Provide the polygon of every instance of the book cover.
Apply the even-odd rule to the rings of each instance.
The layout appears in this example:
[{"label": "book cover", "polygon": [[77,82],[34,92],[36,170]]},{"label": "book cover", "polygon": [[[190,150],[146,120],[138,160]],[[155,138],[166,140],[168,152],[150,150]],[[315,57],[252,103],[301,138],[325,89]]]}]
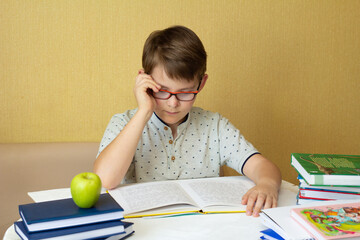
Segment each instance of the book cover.
[{"label": "book cover", "polygon": [[315,154],[293,153],[291,160],[291,164],[299,173],[305,180],[308,184],[313,185],[355,186],[358,186],[360,183],[360,155]]},{"label": "book cover", "polygon": [[119,239],[123,238],[132,233],[133,233],[132,226],[133,223],[125,222],[121,222],[119,219],[114,221],[104,222],[85,225],[60,229],[56,229],[38,232],[28,232],[23,221],[19,221],[14,223],[15,228],[15,232],[19,235],[21,239],[26,240],[35,240],[50,239],[55,240],[59,239],[63,240],[90,239]]},{"label": "book cover", "polygon": [[[131,235],[135,233],[135,232],[132,227],[133,226],[126,227],[125,225],[125,229],[123,233],[116,234],[107,238],[103,239],[105,240],[122,240],[126,239],[131,236]],[[132,224],[134,223],[123,222],[128,224]],[[97,239],[99,240],[99,238]],[[100,238],[102,239],[104,238]]]},{"label": "book cover", "polygon": [[360,239],[360,201],[359,201],[345,203],[320,205],[315,205],[291,209],[290,215],[315,237],[318,239],[341,239],[345,238],[352,239]]},{"label": "book cover", "polygon": [[61,228],[80,225],[105,221],[118,220],[123,218],[123,208],[108,194],[101,194],[98,201],[94,207],[85,209],[86,208],[80,208],[73,202],[72,198],[44,202],[19,205],[19,213],[29,231],[40,231],[58,228]]},{"label": "book cover", "polygon": [[264,239],[273,240],[284,240],[284,238],[283,238],[273,230],[270,228],[266,229],[261,231],[260,232],[264,234]]}]

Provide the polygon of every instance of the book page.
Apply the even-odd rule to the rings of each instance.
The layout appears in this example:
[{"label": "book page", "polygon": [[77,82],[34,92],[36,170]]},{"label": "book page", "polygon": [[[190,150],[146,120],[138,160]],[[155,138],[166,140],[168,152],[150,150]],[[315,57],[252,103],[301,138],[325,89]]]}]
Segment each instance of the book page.
[{"label": "book page", "polygon": [[213,178],[190,180],[186,180],[179,182],[182,186],[200,207],[203,209],[206,207],[217,205],[220,206],[236,206],[245,209],[241,203],[242,197],[247,191],[255,185],[252,181],[245,177],[240,176],[238,177],[227,177]]},{"label": "book page", "polygon": [[126,214],[138,212],[176,204],[185,204],[196,205],[189,197],[186,192],[185,193],[176,181],[165,181],[163,182],[152,182],[119,187],[113,190],[109,190],[109,192],[114,199],[124,208],[124,213]]}]

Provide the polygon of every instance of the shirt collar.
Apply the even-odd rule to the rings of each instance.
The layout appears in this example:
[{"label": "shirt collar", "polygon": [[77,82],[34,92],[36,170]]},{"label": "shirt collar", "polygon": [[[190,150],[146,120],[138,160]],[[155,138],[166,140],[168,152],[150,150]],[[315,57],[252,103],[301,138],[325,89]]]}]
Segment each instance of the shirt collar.
[{"label": "shirt collar", "polygon": [[[154,112],[150,120],[152,122],[160,129],[162,129],[166,126],[168,126],[160,117],[159,118],[155,112]],[[190,117],[190,115],[189,117],[191,110],[186,116],[183,122],[180,123],[177,129],[178,134],[184,129],[185,129],[188,124]]]}]

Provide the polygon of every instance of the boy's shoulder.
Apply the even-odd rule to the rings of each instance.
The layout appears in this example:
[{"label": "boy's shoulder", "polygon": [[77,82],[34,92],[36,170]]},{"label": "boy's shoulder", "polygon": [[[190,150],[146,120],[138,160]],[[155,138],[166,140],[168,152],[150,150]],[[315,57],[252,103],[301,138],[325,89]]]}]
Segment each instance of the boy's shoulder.
[{"label": "boy's shoulder", "polygon": [[227,121],[227,119],[223,117],[220,113],[216,112],[214,112],[200,108],[201,107],[192,107],[190,111],[190,117],[191,121],[196,121],[205,122],[203,121],[209,122],[207,121],[218,122]]},{"label": "boy's shoulder", "polygon": [[210,126],[225,127],[229,125],[229,124],[232,125],[230,121],[225,117],[219,113],[218,112],[214,112],[207,110],[205,110],[199,107],[193,107],[190,112],[189,115],[189,121],[192,125],[197,126],[201,126],[205,123],[207,123],[203,126]]},{"label": "boy's shoulder", "polygon": [[205,110],[199,107],[192,107],[191,111],[190,112],[190,116],[193,118],[199,118],[203,119],[212,120],[216,119],[218,120],[222,118],[223,118],[222,115],[217,112],[213,112],[208,110]]},{"label": "boy's shoulder", "polygon": [[126,110],[125,112],[121,113],[114,114],[112,117],[112,120],[119,121],[119,120],[122,121],[129,121],[135,114],[137,110],[137,108],[135,109]]}]

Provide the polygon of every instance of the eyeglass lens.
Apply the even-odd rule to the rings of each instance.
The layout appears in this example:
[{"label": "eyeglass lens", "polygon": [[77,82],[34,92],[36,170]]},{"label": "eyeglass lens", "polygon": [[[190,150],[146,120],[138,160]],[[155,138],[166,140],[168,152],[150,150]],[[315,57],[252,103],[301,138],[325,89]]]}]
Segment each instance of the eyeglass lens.
[{"label": "eyeglass lens", "polygon": [[170,95],[175,95],[178,100],[183,101],[189,101],[193,100],[196,94],[194,93],[180,93],[174,94],[167,92],[161,91],[157,92],[158,93],[153,92],[153,96],[156,98],[160,99],[164,99],[165,100],[170,98],[172,96]]}]

